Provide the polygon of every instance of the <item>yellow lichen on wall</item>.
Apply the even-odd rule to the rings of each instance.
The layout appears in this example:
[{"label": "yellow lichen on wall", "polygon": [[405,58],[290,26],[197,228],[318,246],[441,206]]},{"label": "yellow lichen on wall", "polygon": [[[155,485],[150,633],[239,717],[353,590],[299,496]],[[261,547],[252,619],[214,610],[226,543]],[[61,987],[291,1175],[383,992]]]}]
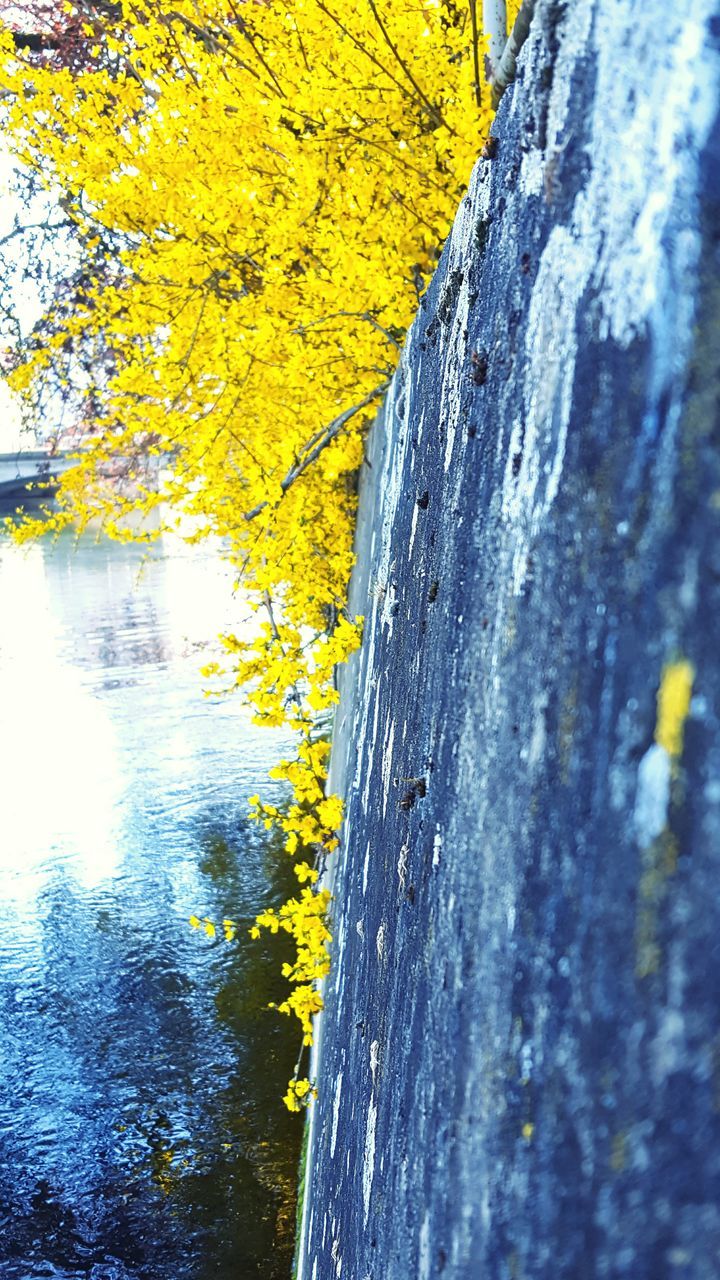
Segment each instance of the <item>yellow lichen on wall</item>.
[{"label": "yellow lichen on wall", "polygon": [[666,750],[672,758],[678,759],[682,753],[685,721],[689,713],[693,682],[695,674],[693,666],[688,660],[684,659],[664,666],[657,696],[657,720],[655,734],[655,741]]},{"label": "yellow lichen on wall", "polygon": [[[668,824],[641,852],[642,871],[639,883],[635,943],[637,976],[643,979],[660,971],[662,953],[658,935],[661,909],[668,892],[668,882],[677,870],[679,851],[677,838]],[[671,768],[675,765],[674,773],[683,750],[685,723],[689,714],[695,671],[691,661],[682,658],[664,665],[657,694],[657,711],[654,753],[661,747],[670,759],[667,778],[668,791],[666,802],[672,799]]]}]

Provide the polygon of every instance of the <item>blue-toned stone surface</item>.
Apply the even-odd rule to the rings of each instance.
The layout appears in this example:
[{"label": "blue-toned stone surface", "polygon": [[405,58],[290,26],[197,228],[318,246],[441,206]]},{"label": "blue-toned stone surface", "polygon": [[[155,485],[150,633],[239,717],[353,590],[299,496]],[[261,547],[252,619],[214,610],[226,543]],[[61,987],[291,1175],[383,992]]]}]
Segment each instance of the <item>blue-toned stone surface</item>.
[{"label": "blue-toned stone surface", "polygon": [[[320,1094],[311,1129],[310,1177],[300,1256],[300,1280],[453,1280],[716,1279],[720,1274],[720,236],[720,5],[709,0],[579,0],[567,5],[540,0],[518,79],[499,109],[497,158],[479,163],[372,439],[363,483],[353,604],[367,619],[363,650],[344,682],[332,771],[348,798],[347,832],[335,880],[334,959],[317,1059]],[[679,761],[655,743],[656,698],[665,664],[683,659],[694,667],[693,698]]]}]

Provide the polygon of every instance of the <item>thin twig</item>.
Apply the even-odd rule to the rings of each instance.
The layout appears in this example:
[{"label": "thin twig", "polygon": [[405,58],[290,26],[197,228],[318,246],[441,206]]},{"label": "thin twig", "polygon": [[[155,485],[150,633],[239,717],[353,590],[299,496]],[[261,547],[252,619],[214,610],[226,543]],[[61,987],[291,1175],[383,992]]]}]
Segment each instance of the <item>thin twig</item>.
[{"label": "thin twig", "polygon": [[457,136],[456,131],[447,124],[438,106],[430,101],[412,74],[410,69],[397,48],[380,16],[373,0],[368,0],[371,11],[388,47],[415,90],[420,99],[426,107],[432,119],[438,124],[442,124],[452,135]]},{"label": "thin twig", "polygon": [[4,246],[8,242],[18,236],[33,230],[38,230],[48,232],[74,227],[76,224],[70,220],[65,220],[55,223],[45,222],[21,224],[15,226],[13,230],[8,233],[0,239],[0,247]]},{"label": "thin twig", "polygon": [[479,35],[477,19],[477,11],[476,0],[469,0],[469,6],[471,19],[474,72],[474,91],[477,108],[481,108],[482,103],[480,85],[479,46]]},{"label": "thin twig", "polygon": [[414,97],[406,88],[379,60],[370,50],[366,48],[328,7],[321,0],[317,0],[318,6],[339,28],[364,55],[384,74],[392,81],[404,96],[413,101]]},{"label": "thin twig", "polygon": [[363,320],[368,323],[380,333],[399,353],[401,349],[399,344],[392,334],[380,324],[370,312],[353,312],[346,310],[340,310],[317,320],[301,324],[292,331],[296,335],[303,336],[310,329],[316,328],[324,325],[329,321],[338,317]]},{"label": "thin twig", "polygon": [[328,135],[327,141],[333,141],[345,136],[351,137],[362,146],[371,146],[392,158],[395,163],[417,174],[425,181],[443,193],[447,190],[441,183],[430,177],[427,169],[422,169],[406,160],[403,155],[378,141],[356,132],[348,126],[341,131],[333,135]]}]

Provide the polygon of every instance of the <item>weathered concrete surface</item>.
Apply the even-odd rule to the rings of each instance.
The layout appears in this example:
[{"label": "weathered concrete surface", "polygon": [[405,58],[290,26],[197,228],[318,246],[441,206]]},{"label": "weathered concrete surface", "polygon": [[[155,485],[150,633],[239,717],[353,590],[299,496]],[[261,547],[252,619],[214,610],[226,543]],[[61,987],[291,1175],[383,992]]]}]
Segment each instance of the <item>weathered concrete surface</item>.
[{"label": "weathered concrete surface", "polygon": [[[348,795],[347,835],[336,882],[334,969],[328,982],[300,1271],[303,1280],[633,1277],[716,1280],[720,1274],[720,142],[720,5],[709,0],[579,0],[567,5],[541,0],[517,84],[499,110],[497,158],[479,165],[374,436],[363,496],[354,607],[368,616],[360,664],[345,686],[333,766]],[[681,756],[674,764],[653,744],[662,667],[682,656],[695,666],[694,693]]]}]

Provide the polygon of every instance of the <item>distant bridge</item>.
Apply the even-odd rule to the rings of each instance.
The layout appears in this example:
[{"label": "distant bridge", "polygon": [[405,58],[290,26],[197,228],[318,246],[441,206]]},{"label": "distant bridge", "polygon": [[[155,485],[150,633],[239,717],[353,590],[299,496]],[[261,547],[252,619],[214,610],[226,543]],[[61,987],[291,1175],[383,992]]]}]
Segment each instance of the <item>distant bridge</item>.
[{"label": "distant bridge", "polygon": [[[71,454],[62,451],[52,455],[46,451],[20,451],[12,453],[0,453],[0,502],[5,503],[35,496],[39,498],[51,494],[63,472],[72,465]],[[40,484],[50,484],[50,489],[45,488],[34,490],[28,486]]]}]

